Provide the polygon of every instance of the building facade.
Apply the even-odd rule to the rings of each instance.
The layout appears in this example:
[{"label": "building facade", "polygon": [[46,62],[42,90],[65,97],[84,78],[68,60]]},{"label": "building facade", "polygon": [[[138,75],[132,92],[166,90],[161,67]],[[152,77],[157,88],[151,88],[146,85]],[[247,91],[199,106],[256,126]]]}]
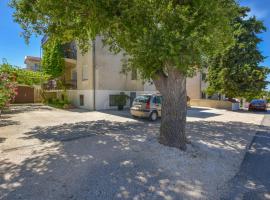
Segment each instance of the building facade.
[{"label": "building facade", "polygon": [[39,57],[29,56],[25,56],[25,58],[24,62],[26,66],[26,70],[35,71],[40,71],[41,69],[41,59]]},{"label": "building facade", "polygon": [[[70,52],[69,56],[65,53],[66,68],[65,75],[66,80],[76,84],[76,87],[68,88],[68,96],[71,103],[78,107],[91,110],[99,110],[116,108],[117,106],[113,102],[113,96],[123,92],[130,97],[131,101],[139,94],[148,93],[156,93],[157,91],[154,85],[150,83],[145,83],[139,78],[136,70],[126,73],[122,73],[122,64],[123,54],[121,53],[116,55],[110,52],[107,47],[104,47],[101,37],[97,37],[95,41],[91,43],[90,47],[86,53],[82,54],[78,48],[75,48],[73,43],[72,48],[66,52]],[[203,87],[201,73],[197,73],[193,78],[187,78],[187,94],[192,99],[201,99]],[[126,106],[130,106],[132,102],[128,102]],[[70,44],[65,46],[70,47]]]}]

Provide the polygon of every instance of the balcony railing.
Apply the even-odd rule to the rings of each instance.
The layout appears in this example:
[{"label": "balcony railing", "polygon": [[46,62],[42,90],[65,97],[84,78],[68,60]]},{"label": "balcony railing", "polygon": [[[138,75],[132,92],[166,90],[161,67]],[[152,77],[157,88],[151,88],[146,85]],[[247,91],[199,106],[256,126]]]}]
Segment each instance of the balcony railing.
[{"label": "balcony railing", "polygon": [[77,50],[75,42],[71,42],[71,43],[64,44],[63,46],[63,50],[64,56],[65,58],[74,59],[76,60],[77,58]]},{"label": "balcony railing", "polygon": [[48,40],[50,38],[46,35],[42,37],[44,38],[41,39],[41,43],[42,47]]},{"label": "balcony railing", "polygon": [[[76,43],[74,42],[69,42],[71,43],[67,43],[63,45],[62,44],[63,55],[64,53],[64,58],[75,59],[76,61],[77,57],[77,50]],[[41,40],[41,45],[44,46],[49,39],[49,38],[46,34]]]},{"label": "balcony railing", "polygon": [[62,84],[57,84],[57,81],[53,80],[52,80],[47,83],[42,85],[42,88],[45,90],[63,90],[64,88],[68,90],[72,90],[77,89],[77,80],[72,80],[66,81]]}]

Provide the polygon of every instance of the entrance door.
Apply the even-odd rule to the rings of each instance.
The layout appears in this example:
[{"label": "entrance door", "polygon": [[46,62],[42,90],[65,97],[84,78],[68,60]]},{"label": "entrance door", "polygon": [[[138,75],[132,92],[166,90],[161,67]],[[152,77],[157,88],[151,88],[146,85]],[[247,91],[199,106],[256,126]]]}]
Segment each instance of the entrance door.
[{"label": "entrance door", "polygon": [[130,92],[130,107],[132,107],[132,104],[133,102],[136,97],[136,92]]}]

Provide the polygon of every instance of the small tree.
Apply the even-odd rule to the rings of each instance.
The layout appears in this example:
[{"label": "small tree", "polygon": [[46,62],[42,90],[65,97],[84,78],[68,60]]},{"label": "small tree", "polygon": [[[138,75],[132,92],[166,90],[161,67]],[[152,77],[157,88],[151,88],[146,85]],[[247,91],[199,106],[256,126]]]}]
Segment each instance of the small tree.
[{"label": "small tree", "polygon": [[6,62],[5,62],[0,65],[0,109],[9,106],[9,105],[14,99],[17,93],[17,85],[20,84],[27,85],[31,86],[37,84],[41,84],[47,80],[48,80],[49,76],[43,73],[39,72],[34,72],[21,69],[17,67],[11,65]]},{"label": "small tree", "polygon": [[249,8],[244,8],[240,10],[240,16],[234,19],[233,24],[234,30],[235,44],[224,53],[219,55],[212,59],[209,66],[207,79],[209,86],[206,92],[210,95],[217,93],[225,94],[227,98],[240,97],[245,98],[248,100],[259,97],[268,84],[266,80],[269,69],[259,65],[265,58],[259,50],[258,46],[261,41],[257,34],[261,33],[266,30],[262,22],[253,17],[247,19],[247,12],[249,12]]},{"label": "small tree", "polygon": [[238,7],[234,0],[97,0],[82,1],[78,0],[68,1],[42,0],[37,1],[21,0],[12,0],[12,7],[16,10],[14,14],[15,20],[23,27],[26,40],[33,33],[44,33],[52,37],[77,41],[82,49],[87,50],[90,44],[89,40],[94,38],[98,35],[102,35],[105,43],[109,46],[110,50],[116,53],[123,51],[129,55],[127,62],[130,68],[137,69],[145,80],[152,79],[156,87],[163,96],[163,106],[159,141],[163,144],[185,150],[187,141],[185,132],[186,116],[186,77],[194,73],[204,60],[226,49],[233,42],[232,31],[230,23],[237,13],[236,11]]},{"label": "small tree", "polygon": [[12,102],[14,99],[16,95],[16,87],[17,85],[15,79],[16,81],[16,78],[14,74],[10,74],[3,72],[0,71],[0,113],[1,115],[1,110],[5,107],[9,106],[10,102]]},{"label": "small tree", "polygon": [[61,42],[59,40],[55,39],[49,39],[49,41],[45,44],[43,48],[42,67],[43,71],[47,74],[51,76],[51,78],[58,78],[63,75],[65,66],[64,60],[64,56]]}]

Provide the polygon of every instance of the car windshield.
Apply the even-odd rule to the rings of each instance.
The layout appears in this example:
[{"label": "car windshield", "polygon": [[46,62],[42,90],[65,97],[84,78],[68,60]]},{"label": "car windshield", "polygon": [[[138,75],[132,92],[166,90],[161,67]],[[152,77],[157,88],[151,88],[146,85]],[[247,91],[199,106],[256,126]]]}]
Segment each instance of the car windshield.
[{"label": "car windshield", "polygon": [[136,102],[143,103],[147,103],[147,102],[151,96],[145,95],[140,96],[136,97],[134,101]]},{"label": "car windshield", "polygon": [[263,100],[252,100],[251,103],[254,104],[262,104],[266,102]]}]

